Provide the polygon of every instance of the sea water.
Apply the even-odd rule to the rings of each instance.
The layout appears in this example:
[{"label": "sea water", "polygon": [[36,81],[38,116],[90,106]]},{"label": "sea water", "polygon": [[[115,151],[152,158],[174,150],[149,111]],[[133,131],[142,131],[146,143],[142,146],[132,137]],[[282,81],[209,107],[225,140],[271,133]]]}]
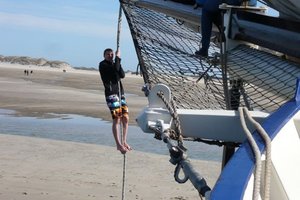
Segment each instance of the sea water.
[{"label": "sea water", "polygon": [[[115,146],[115,144],[111,129],[111,122],[104,121],[98,118],[95,118],[77,115],[65,115],[49,114],[52,118],[22,117],[18,117],[14,111],[10,110],[0,109],[0,134],[20,135],[25,136],[45,138],[57,140],[69,141],[110,146]],[[166,144],[159,140],[154,139],[153,134],[146,134],[138,126],[129,126],[127,141],[134,150],[165,155],[169,155]],[[222,148],[197,142],[184,141],[184,145],[188,150],[187,154],[189,158],[213,161],[221,161]]]}]

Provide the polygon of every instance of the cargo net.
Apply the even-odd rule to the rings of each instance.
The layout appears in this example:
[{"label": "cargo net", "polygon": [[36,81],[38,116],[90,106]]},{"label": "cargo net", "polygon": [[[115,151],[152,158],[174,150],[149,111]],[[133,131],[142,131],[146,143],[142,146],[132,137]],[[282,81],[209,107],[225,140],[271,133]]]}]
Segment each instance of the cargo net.
[{"label": "cargo net", "polygon": [[195,56],[195,51],[199,50],[199,46],[201,39],[201,34],[189,28],[176,19],[151,10],[135,6],[134,4],[122,3],[123,9],[127,19],[137,53],[141,70],[145,82],[152,87],[156,84],[161,83],[167,85],[170,89],[177,108],[184,109],[236,109],[240,106],[246,106],[252,110],[259,110],[269,112],[276,110],[279,106],[293,97],[296,83],[296,77],[300,76],[300,70],[299,65],[283,60],[272,54],[242,45],[228,52],[227,59],[227,63],[225,66],[220,64],[220,51],[215,42],[211,42],[209,53],[209,57],[205,59]]}]

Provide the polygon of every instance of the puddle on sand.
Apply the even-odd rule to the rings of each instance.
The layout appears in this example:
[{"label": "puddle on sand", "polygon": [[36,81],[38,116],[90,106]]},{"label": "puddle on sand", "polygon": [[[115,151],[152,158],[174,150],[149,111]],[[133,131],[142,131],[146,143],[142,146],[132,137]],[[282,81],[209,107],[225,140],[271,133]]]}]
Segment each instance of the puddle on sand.
[{"label": "puddle on sand", "polygon": [[[65,114],[61,115],[52,113],[49,113],[50,118],[44,118],[26,117],[22,116],[22,117],[15,116],[16,112],[11,110],[0,109],[0,133],[3,134],[19,135],[53,139],[58,140],[80,142],[85,143],[105,145],[114,147],[115,145],[111,129],[111,122],[104,121],[98,118],[95,118],[77,115],[69,115]],[[152,134],[145,134],[138,126],[129,126],[128,131],[128,142],[134,150],[159,154],[169,155],[166,145],[161,141],[154,139]],[[221,161],[221,156],[222,148],[197,142],[184,142],[184,146],[188,148],[188,156],[191,158],[196,159],[216,161]]]}]

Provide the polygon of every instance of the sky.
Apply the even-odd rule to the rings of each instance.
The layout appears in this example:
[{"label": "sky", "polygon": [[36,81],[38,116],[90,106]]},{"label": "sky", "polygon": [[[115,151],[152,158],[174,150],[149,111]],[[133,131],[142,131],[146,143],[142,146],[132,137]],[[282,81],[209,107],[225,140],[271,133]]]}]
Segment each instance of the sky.
[{"label": "sky", "polygon": [[[0,0],[0,55],[7,56],[29,56],[35,58],[44,58],[48,60],[59,60],[64,61],[70,64],[74,67],[89,67],[98,68],[99,61],[103,60],[103,50],[108,47],[115,50],[117,45],[117,30],[119,10],[119,0],[25,0]],[[120,46],[123,70],[136,71],[137,67],[138,61],[126,19],[123,12],[120,39]]]},{"label": "sky", "polygon": [[[64,61],[70,64],[74,67],[91,67],[98,68],[99,61],[103,60],[103,50],[106,48],[111,48],[115,50],[117,46],[117,32],[119,9],[119,0],[49,0],[45,1],[41,0],[0,0],[0,55],[7,56],[29,56],[35,58],[44,58],[48,60],[59,60]],[[126,19],[123,12],[120,39],[120,46],[123,70],[136,71],[138,62]]]}]

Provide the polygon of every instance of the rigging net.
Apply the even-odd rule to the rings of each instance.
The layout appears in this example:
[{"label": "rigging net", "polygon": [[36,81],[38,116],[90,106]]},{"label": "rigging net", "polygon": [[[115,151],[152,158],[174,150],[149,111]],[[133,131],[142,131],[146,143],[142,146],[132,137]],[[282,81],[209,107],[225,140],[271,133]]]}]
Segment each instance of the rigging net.
[{"label": "rigging net", "polygon": [[158,12],[137,6],[133,3],[129,3],[124,1],[122,5],[131,32],[138,57],[141,70],[145,82],[152,86],[158,83],[166,84],[172,92],[173,99],[176,103],[176,107],[181,109],[237,109],[238,106],[245,106],[252,110],[260,110],[268,112],[272,112],[285,102],[293,97],[295,88],[296,78],[300,76],[300,68],[298,64],[287,61],[273,54],[244,45],[241,45],[227,52],[227,61],[226,68],[221,65],[219,61],[218,55],[220,51],[216,43],[211,42],[209,55],[210,59],[203,59],[195,56],[194,52],[199,49],[199,45],[201,40],[201,34],[189,28],[175,19]]}]

